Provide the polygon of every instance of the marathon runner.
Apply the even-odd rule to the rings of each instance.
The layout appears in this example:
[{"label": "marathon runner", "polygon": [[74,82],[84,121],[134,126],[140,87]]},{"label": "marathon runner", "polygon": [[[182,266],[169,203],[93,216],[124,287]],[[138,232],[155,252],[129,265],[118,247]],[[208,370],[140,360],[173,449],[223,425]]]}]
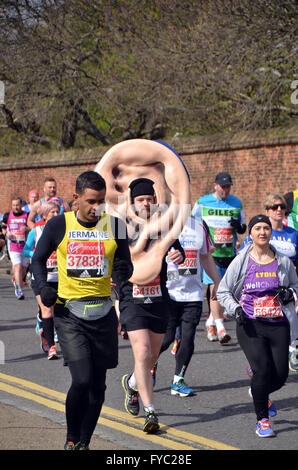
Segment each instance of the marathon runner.
[{"label": "marathon runner", "polygon": [[[39,290],[36,285],[36,282],[33,275],[31,282],[31,286],[36,297],[40,312],[38,315],[37,331],[41,339],[41,344],[42,350],[46,353],[49,360],[57,359],[58,357],[55,344],[54,336],[54,323],[53,319],[54,313],[54,306],[47,307],[41,302]],[[54,201],[48,201],[41,207],[40,214],[42,218],[42,222],[37,222],[34,228],[30,231],[25,245],[23,251],[23,256],[31,259],[33,255],[46,223],[54,217],[59,215],[60,211],[60,204]],[[58,284],[58,277],[56,252],[53,252],[47,261],[47,281],[51,287],[57,290]]]},{"label": "marathon runner", "polygon": [[[106,187],[104,179],[94,171],[83,172],[77,179],[74,199],[79,202],[78,212],[67,212],[52,219],[46,224],[32,259],[32,268],[43,304],[49,307],[55,304],[54,321],[64,359],[68,365],[72,378],[72,383],[66,397],[66,410],[67,432],[65,450],[89,449],[89,443],[99,417],[105,395],[107,369],[116,368],[118,361],[118,352],[117,317],[111,299],[111,278],[113,270],[113,281],[121,287],[122,282],[130,278],[133,271],[127,239],[127,233],[125,223],[114,217],[107,215],[103,210],[105,201]],[[48,285],[46,262],[54,250],[57,254],[58,272],[58,293]]]},{"label": "marathon runner", "polygon": [[[30,211],[28,218],[28,225],[31,230],[34,226],[34,222],[41,220],[40,214],[39,213],[40,209],[43,204],[51,199],[56,198],[57,188],[57,184],[54,178],[50,177],[46,177],[44,181],[44,197],[35,202]],[[68,203],[64,201],[61,197],[59,197],[60,207],[60,214],[69,211],[69,207]]]},{"label": "marathon runner", "polygon": [[179,237],[180,243],[184,250],[186,258],[184,262],[178,266],[178,276],[174,277],[168,279],[167,283],[170,299],[170,311],[169,320],[166,333],[161,348],[161,353],[167,349],[174,340],[177,326],[179,329],[179,346],[175,355],[176,366],[172,385],[171,386],[171,395],[182,397],[186,397],[194,394],[194,390],[185,383],[184,378],[189,364],[193,355],[196,329],[199,324],[201,316],[204,293],[201,280],[201,264],[212,279],[215,287],[211,293],[211,299],[216,300],[216,291],[219,284],[220,280],[213,258],[210,251],[210,246],[207,232],[202,223],[192,217],[189,217]]},{"label": "marathon runner", "polygon": [[[196,202],[192,211],[192,215],[197,218],[202,218],[208,226],[213,242],[215,249],[212,253],[220,278],[222,278],[227,268],[235,256],[236,252],[237,233],[241,234],[245,233],[246,229],[243,207],[242,202],[236,197],[230,194],[231,188],[233,182],[229,173],[225,172],[221,172],[216,175],[214,185],[214,192],[210,194],[200,197]],[[224,328],[223,317],[223,309],[218,302],[210,299],[210,314],[206,323],[208,340],[213,341],[219,340],[223,345],[231,339]],[[203,283],[212,286],[213,282],[203,270]]]},{"label": "marathon runner", "polygon": [[15,294],[18,300],[24,300],[23,285],[23,279],[26,273],[29,264],[29,260],[23,256],[22,252],[26,241],[29,229],[27,225],[27,221],[28,213],[22,210],[22,201],[20,197],[12,197],[12,208],[10,212],[5,214],[2,222],[3,231],[6,235],[8,251],[13,269],[13,282],[15,290]]},{"label": "marathon runner", "polygon": [[[168,318],[169,295],[166,287],[167,275],[167,264],[164,257],[160,275],[146,285],[137,285],[129,281],[123,284],[120,293],[119,305],[121,326],[127,333],[132,347],[134,358],[134,372],[123,376],[122,383],[125,393],[125,408],[127,412],[135,416],[139,414],[139,394],[142,400],[146,416],[143,431],[149,433],[156,433],[159,429],[158,418],[153,401],[153,385],[151,370],[156,362],[167,326]],[[129,186],[131,193],[131,202],[134,206],[137,215],[145,220],[149,220],[153,213],[157,202],[152,180],[145,178],[139,178],[132,181]],[[185,258],[184,252],[178,240],[173,245],[173,250],[167,253],[173,263],[182,263]],[[130,243],[133,243],[133,238],[129,232]]]}]

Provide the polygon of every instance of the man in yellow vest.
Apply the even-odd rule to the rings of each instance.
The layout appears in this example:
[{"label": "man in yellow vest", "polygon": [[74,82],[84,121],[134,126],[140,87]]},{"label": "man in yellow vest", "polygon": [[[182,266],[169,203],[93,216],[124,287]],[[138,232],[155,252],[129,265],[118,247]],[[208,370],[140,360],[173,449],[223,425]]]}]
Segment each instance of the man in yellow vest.
[{"label": "man in yellow vest", "polygon": [[[89,443],[99,417],[105,394],[107,369],[116,368],[118,361],[118,340],[117,329],[118,321],[111,298],[111,277],[119,285],[130,278],[133,271],[127,239],[126,224],[119,219],[108,215],[103,210],[105,201],[106,187],[104,179],[96,172],[88,171],[83,173],[77,178],[74,199],[78,202],[79,208],[77,212],[67,212],[52,219],[46,226],[36,248],[32,261],[32,270],[40,291],[42,301],[47,307],[55,304],[54,321],[64,359],[69,367],[72,378],[72,383],[66,398],[66,410],[67,432],[65,450],[84,450],[89,448]],[[46,261],[53,251],[57,252],[58,274],[58,296],[55,290],[48,286],[46,278]]]}]

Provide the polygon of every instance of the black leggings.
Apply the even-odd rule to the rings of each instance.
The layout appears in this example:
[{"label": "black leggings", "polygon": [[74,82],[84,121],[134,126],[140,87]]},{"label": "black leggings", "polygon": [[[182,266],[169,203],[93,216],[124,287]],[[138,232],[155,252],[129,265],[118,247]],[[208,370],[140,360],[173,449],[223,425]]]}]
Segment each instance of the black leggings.
[{"label": "black leggings", "polygon": [[288,321],[272,323],[256,320],[247,319],[245,325],[237,326],[236,330],[239,343],[251,367],[253,374],[251,381],[251,388],[257,420],[264,418],[268,418],[268,402],[269,394],[281,388],[285,383],[287,379],[289,371],[288,362],[288,350],[290,339],[290,333]]},{"label": "black leggings", "polygon": [[202,302],[170,302],[170,315],[166,332],[162,344],[160,354],[167,349],[175,339],[176,329],[179,325],[180,329],[180,344],[177,352],[175,356],[176,362],[175,375],[180,375],[184,376],[194,351],[194,344],[197,325],[199,324],[202,310]]},{"label": "black leggings", "polygon": [[94,364],[90,358],[69,362],[68,365],[72,378],[72,383],[67,395],[66,402],[67,440],[75,443],[80,442],[88,445],[98,420],[105,397],[106,381],[106,370]]}]

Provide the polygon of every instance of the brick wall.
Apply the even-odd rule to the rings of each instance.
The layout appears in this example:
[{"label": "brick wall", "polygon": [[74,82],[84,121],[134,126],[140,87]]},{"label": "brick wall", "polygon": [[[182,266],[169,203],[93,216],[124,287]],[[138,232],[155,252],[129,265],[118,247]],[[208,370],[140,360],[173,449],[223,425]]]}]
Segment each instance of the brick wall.
[{"label": "brick wall", "polygon": [[[263,202],[266,196],[272,192],[284,193],[298,188],[298,142],[297,129],[285,135],[264,136],[258,137],[252,134],[237,135],[232,138],[228,138],[224,136],[192,139],[175,143],[169,142],[181,156],[189,172],[191,179],[192,203],[201,195],[212,192],[214,178],[217,173],[224,170],[230,172],[234,182],[232,193],[241,199],[244,205],[247,222],[251,216],[263,211]],[[0,159],[0,183],[2,190],[0,196],[0,211],[4,212],[10,209],[11,197],[18,194],[25,199],[29,190],[35,188],[42,194],[43,181],[46,176],[52,176],[56,179],[58,186],[58,194],[68,201],[72,199],[76,177],[82,172],[93,168],[107,150],[101,148],[82,151],[73,151],[34,156],[22,159]]]}]

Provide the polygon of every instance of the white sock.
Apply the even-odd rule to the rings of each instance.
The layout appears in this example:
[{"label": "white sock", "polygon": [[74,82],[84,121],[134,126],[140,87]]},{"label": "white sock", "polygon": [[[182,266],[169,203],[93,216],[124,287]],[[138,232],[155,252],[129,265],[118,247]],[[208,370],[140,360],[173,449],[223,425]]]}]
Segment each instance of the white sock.
[{"label": "white sock", "polygon": [[216,319],[215,322],[218,333],[219,332],[223,329],[225,329],[224,324],[224,320],[220,318],[218,319]]},{"label": "white sock", "polygon": [[155,412],[155,408],[153,404],[148,404],[150,405],[144,406],[144,410],[146,413],[151,412]]},{"label": "white sock", "polygon": [[181,378],[184,378],[179,375],[174,375],[173,383],[177,383]]},{"label": "white sock", "polygon": [[206,326],[208,327],[217,325],[216,324],[212,314],[211,312],[206,322]]},{"label": "white sock", "polygon": [[129,387],[134,390],[137,390],[137,385],[136,380],[134,374],[134,372],[129,379],[128,382]]}]

